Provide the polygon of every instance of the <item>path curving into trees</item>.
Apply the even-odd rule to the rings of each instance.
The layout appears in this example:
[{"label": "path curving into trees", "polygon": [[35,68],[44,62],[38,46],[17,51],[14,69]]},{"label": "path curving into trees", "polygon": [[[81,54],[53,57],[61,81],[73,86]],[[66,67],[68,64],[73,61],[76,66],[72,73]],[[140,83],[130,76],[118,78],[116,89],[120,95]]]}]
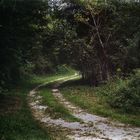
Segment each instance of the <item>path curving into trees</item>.
[{"label": "path curving into trees", "polygon": [[[47,129],[47,130],[52,136],[53,139],[63,139],[86,140],[139,140],[140,134],[140,128],[132,127],[116,122],[114,122],[106,118],[94,115],[88,113],[84,110],[74,105],[65,99],[58,89],[59,85],[66,81],[73,79],[77,77],[76,73],[75,75],[67,77],[65,77],[40,85],[31,91],[30,92],[28,98],[28,102],[31,110],[34,117],[40,124],[43,128]],[[49,108],[48,106],[41,105],[42,99],[42,97],[38,95],[39,91],[39,88],[46,85],[46,84],[55,83],[53,82],[57,83],[52,90],[52,93],[55,98],[70,111],[72,115],[81,120],[81,122],[68,122],[62,119],[62,118],[56,119],[50,118],[52,117],[45,113],[45,110]]]}]

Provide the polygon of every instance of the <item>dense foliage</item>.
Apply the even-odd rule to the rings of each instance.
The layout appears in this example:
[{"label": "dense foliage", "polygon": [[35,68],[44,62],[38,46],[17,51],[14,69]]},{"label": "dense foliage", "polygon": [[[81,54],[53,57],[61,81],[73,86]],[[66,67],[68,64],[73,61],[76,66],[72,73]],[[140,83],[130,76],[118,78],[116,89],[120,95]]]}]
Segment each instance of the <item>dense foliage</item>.
[{"label": "dense foliage", "polygon": [[112,92],[113,93],[108,94],[108,101],[111,106],[115,108],[119,108],[122,109],[127,112],[133,111],[134,112],[139,110],[140,106],[140,85],[139,87],[140,83],[140,72],[137,72],[139,73],[135,73],[137,74],[133,76],[128,80],[127,81],[126,83],[121,86],[117,90]]},{"label": "dense foliage", "polygon": [[109,80],[117,74],[119,73],[119,76],[126,76],[134,69],[140,67],[140,45],[140,19],[139,15],[140,11],[140,4],[133,2],[123,2],[116,0],[110,0],[97,2],[93,1],[70,0],[65,0],[57,2],[49,0],[50,1],[36,0],[25,1],[13,0],[5,0],[0,3],[0,47],[0,87],[7,87],[11,84],[14,84],[24,77],[22,76],[28,73],[45,74],[51,72],[55,72],[60,65],[65,64],[69,64],[81,72],[83,79],[87,80],[92,85],[96,85],[105,81]]},{"label": "dense foliage", "polygon": [[76,33],[72,40],[68,38],[66,47],[65,47],[68,51],[73,61],[74,65],[80,70],[82,74],[84,79],[88,79],[92,85],[95,85],[102,81],[109,80],[112,76],[116,75],[117,71],[121,71],[122,74],[125,75],[130,72],[135,68],[139,67],[140,63],[139,62],[140,58],[139,53],[139,44],[140,40],[139,36],[140,30],[140,20],[139,16],[140,8],[140,3],[123,3],[119,1],[110,1],[105,4],[101,3],[97,4],[93,2],[85,1],[80,3],[76,1],[69,1],[68,5],[62,12],[62,17],[66,19],[71,25],[75,30],[72,30]]},{"label": "dense foliage", "polygon": [[[0,3],[0,47],[1,45],[0,52],[0,85],[5,86],[7,86],[7,84],[16,83],[21,77],[21,72],[25,72],[30,70],[30,68],[34,66],[35,68],[36,66],[35,71],[37,70],[38,65],[41,65],[43,57],[42,54],[41,49],[42,35],[44,31],[47,30],[46,27],[48,20],[46,16],[48,11],[48,6],[47,2],[39,1],[23,1],[7,0]],[[44,28],[45,25],[45,29]]]}]

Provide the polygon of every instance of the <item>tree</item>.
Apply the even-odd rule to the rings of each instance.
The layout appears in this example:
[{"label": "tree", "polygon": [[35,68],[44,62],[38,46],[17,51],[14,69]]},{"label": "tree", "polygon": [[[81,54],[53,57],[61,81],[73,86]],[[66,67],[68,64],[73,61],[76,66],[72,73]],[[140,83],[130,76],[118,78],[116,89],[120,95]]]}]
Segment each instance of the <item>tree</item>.
[{"label": "tree", "polygon": [[[138,7],[140,6],[135,3],[124,3],[117,1],[107,1],[104,3],[98,4],[91,1],[86,2],[76,1],[69,1],[62,14],[73,27],[76,28],[77,38],[81,38],[83,44],[86,44],[80,46],[82,51],[84,47],[83,55],[81,55],[81,60],[83,59],[82,63],[83,65],[80,70],[84,78],[89,79],[93,84],[97,83],[101,81],[106,81],[110,79],[114,75],[119,67],[123,72],[127,72],[125,71],[130,67],[124,68],[127,58],[129,50],[128,48],[129,44],[127,43],[128,37],[131,41],[132,37],[130,34],[137,33],[139,27],[135,25],[139,25]],[[132,21],[134,15],[132,13],[136,13],[135,17],[136,23],[133,23]],[[75,49],[72,47],[73,51]],[[84,59],[86,55],[86,60]],[[130,29],[128,30],[124,28]],[[133,48],[134,50],[134,45]]]},{"label": "tree", "polygon": [[3,85],[5,82],[5,85],[17,82],[18,78],[19,80],[21,76],[21,68],[23,68],[27,63],[27,62],[32,60],[31,52],[34,46],[35,46],[39,47],[42,41],[42,34],[46,28],[45,27],[47,24],[47,19],[46,17],[48,9],[48,5],[47,1],[26,1],[12,0],[8,0],[0,3],[0,47],[1,45],[0,54],[0,85]]}]

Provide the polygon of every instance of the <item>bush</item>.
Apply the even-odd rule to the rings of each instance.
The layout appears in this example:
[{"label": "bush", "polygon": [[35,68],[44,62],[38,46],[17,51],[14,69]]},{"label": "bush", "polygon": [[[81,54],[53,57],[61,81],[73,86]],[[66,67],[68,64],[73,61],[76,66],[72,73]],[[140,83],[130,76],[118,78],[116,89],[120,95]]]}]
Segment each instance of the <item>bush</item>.
[{"label": "bush", "polygon": [[128,83],[122,87],[122,86],[114,92],[111,93],[108,97],[108,102],[112,107],[117,108],[123,109],[123,110],[127,112],[132,111],[136,111],[140,106],[140,73],[137,73],[137,74],[133,76],[130,78]]}]

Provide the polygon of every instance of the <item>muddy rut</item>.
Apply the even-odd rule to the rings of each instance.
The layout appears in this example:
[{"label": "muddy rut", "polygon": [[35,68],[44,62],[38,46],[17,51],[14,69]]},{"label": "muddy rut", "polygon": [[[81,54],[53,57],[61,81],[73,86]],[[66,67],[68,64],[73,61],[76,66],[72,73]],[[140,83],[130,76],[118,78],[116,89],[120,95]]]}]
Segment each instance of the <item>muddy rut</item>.
[{"label": "muddy rut", "polygon": [[[69,140],[119,140],[140,140],[140,128],[135,127],[131,127],[127,125],[121,124],[123,123],[114,122],[106,118],[87,113],[87,112],[80,108],[74,105],[65,99],[58,89],[60,84],[63,82],[73,79],[77,78],[77,77],[76,73],[74,76],[66,77],[55,80],[57,81],[57,83],[52,90],[52,93],[57,100],[62,104],[70,111],[72,115],[81,120],[81,122],[68,122],[60,118],[58,119],[53,119],[44,111],[49,107],[41,105],[42,99],[42,97],[38,95],[39,89],[41,87],[46,85],[47,83],[40,85],[31,91],[30,92],[28,98],[29,105],[31,109],[33,115],[36,120],[40,123],[42,127],[48,131],[52,137],[52,139],[59,140],[64,140],[62,139]],[[55,81],[54,81],[49,82],[49,83],[54,82],[56,83]]]}]

